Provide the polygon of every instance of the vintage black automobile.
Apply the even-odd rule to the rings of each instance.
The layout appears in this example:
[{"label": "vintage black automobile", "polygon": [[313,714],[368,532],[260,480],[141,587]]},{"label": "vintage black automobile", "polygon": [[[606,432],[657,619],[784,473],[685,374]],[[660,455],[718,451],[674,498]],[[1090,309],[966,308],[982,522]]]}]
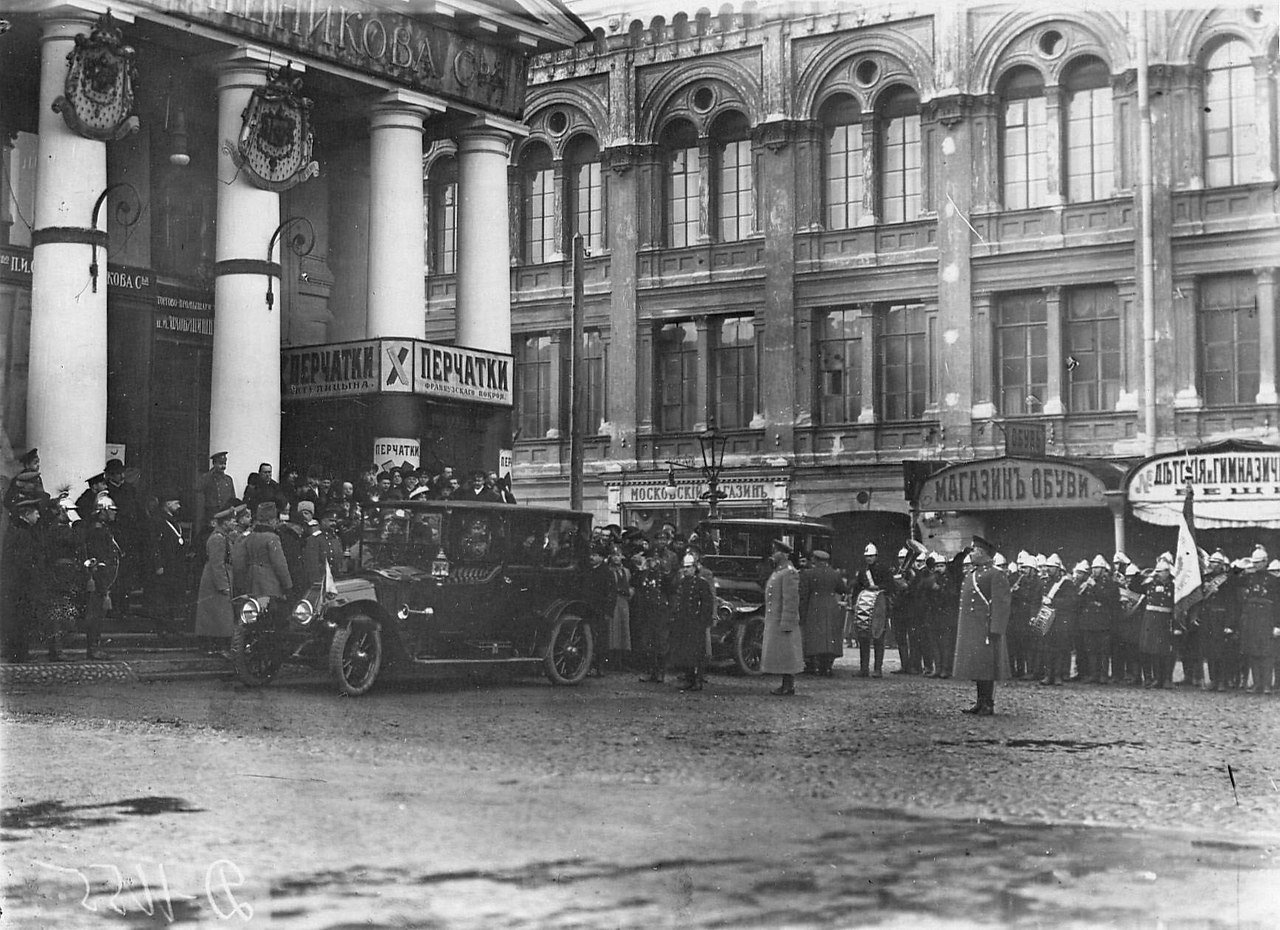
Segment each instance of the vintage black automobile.
[{"label": "vintage black automobile", "polygon": [[774,539],[784,539],[793,549],[793,561],[807,558],[814,549],[832,550],[833,528],[825,522],[798,519],[727,518],[702,520],[696,528],[697,544],[703,553],[702,562],[714,575],[717,593],[715,619],[710,632],[711,665],[728,666],[743,674],[759,674],[763,627],[763,589],[771,570],[769,560]]},{"label": "vintage black automobile", "polygon": [[359,541],[352,548],[351,564],[328,581],[316,584],[300,601],[263,604],[251,598],[239,598],[232,658],[240,679],[250,685],[267,684],[286,661],[328,669],[342,693],[355,696],[369,691],[384,670],[431,672],[500,666],[530,671],[541,669],[554,684],[577,684],[588,674],[593,656],[595,616],[581,598],[591,516],[568,510],[521,505],[439,501],[393,501],[373,505],[366,513]]}]

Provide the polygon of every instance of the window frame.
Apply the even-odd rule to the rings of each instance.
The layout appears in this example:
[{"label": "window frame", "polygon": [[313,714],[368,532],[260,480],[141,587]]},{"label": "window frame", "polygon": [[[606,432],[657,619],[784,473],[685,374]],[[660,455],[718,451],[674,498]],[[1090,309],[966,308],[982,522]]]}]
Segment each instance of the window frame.
[{"label": "window frame", "polygon": [[[1260,326],[1256,280],[1248,274],[1228,274],[1209,277],[1201,280],[1197,289],[1196,328],[1198,349],[1197,368],[1199,392],[1205,406],[1214,408],[1255,404],[1260,386]],[[1231,313],[1231,340],[1213,340],[1208,330],[1209,314],[1224,314]],[[1228,367],[1209,368],[1209,357],[1215,345],[1228,347],[1231,357]],[[1211,381],[1210,376],[1216,373],[1230,375],[1230,397],[1225,399],[1217,388],[1224,380]],[[1242,320],[1252,321],[1245,324],[1249,330],[1243,333]]]},{"label": "window frame", "polygon": [[[863,321],[861,311],[856,308],[830,308],[819,312],[817,324],[814,328],[815,394],[818,422],[825,426],[858,422],[863,411],[862,382]],[[841,367],[828,368],[824,361],[828,350],[823,348],[837,343],[841,345],[840,353]],[[827,391],[826,373],[838,371],[845,389],[839,392]],[[829,322],[838,315],[842,318],[840,336],[829,335]],[[835,415],[829,412],[835,408],[835,401],[839,401],[840,413]]]},{"label": "window frame", "polygon": [[[877,167],[877,213],[880,222],[885,224],[913,222],[919,218],[924,208],[924,141],[920,97],[914,88],[902,84],[892,90],[879,108],[878,117],[879,131]],[[901,164],[897,167],[895,153],[901,152]],[[896,138],[896,128],[902,129],[901,138]]]},{"label": "window frame", "polygon": [[[1247,43],[1234,35],[1219,43],[1204,56],[1202,91],[1202,119],[1203,169],[1205,186],[1215,188],[1238,185],[1247,182],[1261,146],[1256,127],[1258,103],[1254,70]],[[1230,63],[1223,67],[1213,67],[1213,59],[1237,50],[1244,53],[1244,63]],[[1226,96],[1211,95],[1214,73],[1226,75]],[[1217,137],[1226,141],[1225,151],[1220,155],[1213,154]],[[1215,129],[1210,124],[1225,110],[1226,124]],[[1227,180],[1214,175],[1217,165],[1225,166]],[[1236,95],[1237,79],[1245,92]]]},{"label": "window frame", "polygon": [[520,162],[521,228],[520,242],[522,263],[527,264],[541,264],[551,260],[561,249],[555,235],[555,167],[549,147],[539,142],[530,145],[522,152]]},{"label": "window frame", "polygon": [[[866,214],[866,169],[864,115],[856,98],[840,93],[825,101],[819,111],[819,122],[822,128],[822,186],[824,227],[829,230],[850,229],[860,226]],[[839,178],[833,168],[838,162],[840,166]]]},{"label": "window frame", "polygon": [[[929,313],[924,302],[883,304],[876,308],[876,381],[879,418],[886,421],[907,422],[922,419],[929,405],[930,376]],[[908,320],[908,314],[915,316],[911,329],[893,331],[889,323]],[[888,357],[894,345],[901,345],[903,362],[890,364]],[[900,369],[903,373],[902,385],[891,385],[891,374]],[[896,401],[900,398],[906,401],[900,404]]]},{"label": "window frame", "polygon": [[[999,413],[1004,416],[1026,416],[1042,414],[1048,387],[1048,347],[1049,325],[1047,296],[1042,292],[1023,291],[1001,294],[995,303],[992,327],[993,396],[996,400]],[[1017,409],[1011,409],[1005,398],[1013,382],[1006,383],[1004,375],[1007,363],[1003,333],[1021,332],[1022,353],[1019,357],[1024,371],[1018,390]],[[1034,319],[1031,311],[1025,314],[1026,318],[1006,322],[1005,313],[1016,302],[1039,311],[1039,319]],[[1033,354],[1035,329],[1040,329],[1044,350],[1042,354]],[[1040,411],[1030,410],[1026,399],[1031,393],[1035,395],[1041,407]],[[1033,369],[1036,359],[1043,365],[1043,379],[1035,380]]]}]

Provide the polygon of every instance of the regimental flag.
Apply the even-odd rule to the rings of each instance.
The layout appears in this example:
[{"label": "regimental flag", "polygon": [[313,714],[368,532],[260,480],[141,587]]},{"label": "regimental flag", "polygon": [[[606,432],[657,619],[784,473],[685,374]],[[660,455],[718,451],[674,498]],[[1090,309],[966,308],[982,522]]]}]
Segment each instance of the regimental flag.
[{"label": "regimental flag", "polygon": [[1175,618],[1181,620],[1204,596],[1203,580],[1199,550],[1194,539],[1194,491],[1189,481],[1185,488],[1183,508],[1180,519],[1173,576]]}]

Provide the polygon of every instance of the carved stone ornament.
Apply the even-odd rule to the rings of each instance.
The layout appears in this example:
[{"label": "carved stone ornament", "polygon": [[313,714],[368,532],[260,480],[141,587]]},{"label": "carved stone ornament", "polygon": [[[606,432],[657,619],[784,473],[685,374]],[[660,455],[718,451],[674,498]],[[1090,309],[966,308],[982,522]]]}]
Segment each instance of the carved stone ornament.
[{"label": "carved stone ornament", "polygon": [[968,117],[975,104],[975,98],[968,94],[951,94],[944,97],[935,98],[929,105],[934,118],[945,127],[950,129],[962,122]]},{"label": "carved stone ornament", "polygon": [[286,191],[319,173],[318,163],[312,159],[313,137],[309,122],[312,101],[302,95],[302,78],[287,65],[268,73],[268,84],[255,89],[242,115],[242,127],[238,141],[234,148],[228,141],[227,148],[237,168],[244,172],[257,188],[275,192]]},{"label": "carved stone ornament", "polygon": [[133,113],[137,75],[134,63],[135,49],[124,44],[122,32],[108,11],[96,23],[89,36],[75,35],[75,48],[66,55],[69,63],[63,94],[53,101],[52,110],[61,113],[68,127],[79,136],[99,141],[119,140],[139,129],[139,119]]}]

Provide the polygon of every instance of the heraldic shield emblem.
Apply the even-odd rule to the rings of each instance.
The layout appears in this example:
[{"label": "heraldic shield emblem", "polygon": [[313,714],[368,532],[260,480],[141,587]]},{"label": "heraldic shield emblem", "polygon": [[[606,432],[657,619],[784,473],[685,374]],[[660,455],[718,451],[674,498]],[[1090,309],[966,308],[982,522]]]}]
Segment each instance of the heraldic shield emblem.
[{"label": "heraldic shield emblem", "polygon": [[133,48],[124,43],[122,33],[108,11],[96,23],[89,36],[76,35],[74,49],[66,55],[69,63],[63,95],[54,100],[52,107],[55,112],[61,112],[68,127],[82,137],[102,141],[119,140],[139,129],[139,118],[132,114],[137,78]]},{"label": "heraldic shield emblem", "polygon": [[255,89],[242,115],[242,127],[238,142],[230,154],[238,168],[246,173],[253,184],[262,189],[277,192],[285,191],[318,174],[320,166],[311,158],[313,138],[309,123],[312,101],[302,95],[302,79],[287,65],[269,73],[267,85]]}]

